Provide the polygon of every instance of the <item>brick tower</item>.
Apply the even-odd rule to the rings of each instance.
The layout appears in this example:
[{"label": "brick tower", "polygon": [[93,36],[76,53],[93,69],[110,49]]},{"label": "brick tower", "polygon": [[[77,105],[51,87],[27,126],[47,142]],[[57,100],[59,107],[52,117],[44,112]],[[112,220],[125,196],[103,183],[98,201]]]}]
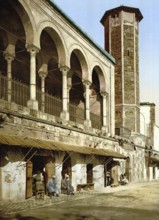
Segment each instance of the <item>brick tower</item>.
[{"label": "brick tower", "polygon": [[124,133],[130,133],[130,131],[139,132],[140,130],[140,111],[139,88],[139,66],[138,43],[138,25],[143,17],[139,9],[125,6],[121,6],[105,12],[101,20],[104,27],[105,37],[105,49],[114,57],[116,61],[115,72],[115,120],[116,134],[124,135]]}]

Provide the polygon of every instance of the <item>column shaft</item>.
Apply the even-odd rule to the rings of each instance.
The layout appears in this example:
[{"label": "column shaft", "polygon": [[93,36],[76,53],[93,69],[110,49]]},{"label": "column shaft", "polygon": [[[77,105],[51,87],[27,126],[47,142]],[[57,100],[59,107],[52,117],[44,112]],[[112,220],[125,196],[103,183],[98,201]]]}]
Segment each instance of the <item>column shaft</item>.
[{"label": "column shaft", "polygon": [[12,62],[14,58],[14,55],[10,54],[6,52],[4,55],[7,62],[7,85],[8,83],[7,92],[7,98],[8,102],[11,102],[12,100]]},{"label": "column shaft", "polygon": [[36,53],[38,52],[38,48],[34,47],[36,46],[30,45],[29,44],[28,50],[30,53],[30,99],[27,104],[31,109],[38,110],[38,101],[36,99]]},{"label": "column shaft", "polygon": [[64,66],[60,68],[60,70],[62,73],[62,108],[61,117],[63,121],[64,124],[67,121],[69,121],[68,103],[68,97],[67,82],[67,74],[69,70],[70,69],[66,66]]}]

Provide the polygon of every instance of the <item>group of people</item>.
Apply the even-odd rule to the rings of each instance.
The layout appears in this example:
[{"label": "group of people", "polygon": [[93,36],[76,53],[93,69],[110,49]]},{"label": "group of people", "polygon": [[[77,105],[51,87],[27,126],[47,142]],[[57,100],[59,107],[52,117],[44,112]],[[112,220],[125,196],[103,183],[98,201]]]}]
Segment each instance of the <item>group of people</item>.
[{"label": "group of people", "polygon": [[[55,196],[59,196],[60,192],[60,190],[57,184],[57,181],[55,176],[54,176],[48,181],[47,185],[48,193],[53,195]],[[72,185],[71,184],[69,177],[69,175],[65,174],[65,176],[62,180],[61,185],[61,190],[65,190],[63,191],[67,193],[66,194],[70,195],[74,195],[74,189]]]}]

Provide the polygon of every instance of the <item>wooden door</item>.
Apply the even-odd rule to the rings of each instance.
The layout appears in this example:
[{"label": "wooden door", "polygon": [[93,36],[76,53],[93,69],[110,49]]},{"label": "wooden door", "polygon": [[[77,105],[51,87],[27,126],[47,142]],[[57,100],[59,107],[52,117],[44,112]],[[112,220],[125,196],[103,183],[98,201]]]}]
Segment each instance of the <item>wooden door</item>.
[{"label": "wooden door", "polygon": [[51,179],[52,176],[55,175],[55,159],[51,157],[49,157],[46,159],[45,170],[45,182],[47,185],[48,180]]},{"label": "wooden door", "polygon": [[26,164],[26,198],[28,198],[32,197],[33,193],[32,186],[32,177],[33,165],[31,161],[28,161]]}]

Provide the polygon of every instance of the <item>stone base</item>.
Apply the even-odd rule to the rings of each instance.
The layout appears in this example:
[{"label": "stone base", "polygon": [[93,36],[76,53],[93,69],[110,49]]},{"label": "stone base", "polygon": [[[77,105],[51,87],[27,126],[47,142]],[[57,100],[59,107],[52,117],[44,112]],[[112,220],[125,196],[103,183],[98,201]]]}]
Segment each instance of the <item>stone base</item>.
[{"label": "stone base", "polygon": [[84,127],[86,128],[90,128],[91,126],[91,120],[85,120],[84,123]]},{"label": "stone base", "polygon": [[63,111],[62,113],[61,111],[60,118],[62,119],[62,123],[65,124],[67,124],[69,120],[69,113],[67,111]]},{"label": "stone base", "polygon": [[38,112],[38,101],[36,100],[29,100],[27,103],[27,107],[31,109],[37,110]]},{"label": "stone base", "polygon": [[102,129],[102,132],[108,133],[108,127],[106,126],[102,126],[101,131]]}]

